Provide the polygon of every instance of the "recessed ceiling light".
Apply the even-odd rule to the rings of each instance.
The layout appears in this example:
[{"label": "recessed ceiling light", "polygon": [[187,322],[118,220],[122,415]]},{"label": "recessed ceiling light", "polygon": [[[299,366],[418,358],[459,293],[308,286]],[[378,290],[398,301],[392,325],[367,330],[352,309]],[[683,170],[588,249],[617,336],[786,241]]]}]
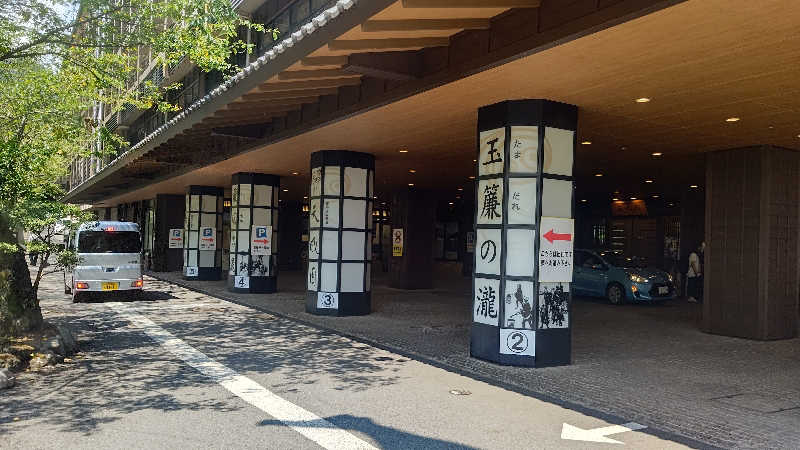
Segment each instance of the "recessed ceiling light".
[{"label": "recessed ceiling light", "polygon": [[477,159],[473,159],[473,162],[477,162]]},{"label": "recessed ceiling light", "polygon": [[621,146],[620,149],[624,151],[625,150],[627,150],[627,147],[625,146]]},{"label": "recessed ceiling light", "polygon": [[651,198],[659,198],[659,195],[655,194],[651,196],[653,197]]},{"label": "recessed ceiling light", "polygon": [[619,198],[612,198],[613,201],[619,201]]},{"label": "recessed ceiling light", "polygon": [[299,172],[292,172],[292,175],[299,175]]},{"label": "recessed ceiling light", "polygon": [[797,137],[800,138],[800,134],[798,134]]},{"label": "recessed ceiling light", "polygon": [[690,188],[694,189],[699,187],[697,186],[699,185],[690,185]]},{"label": "recessed ceiling light", "polygon": [[453,202],[449,202],[449,205],[453,205],[454,203]]},{"label": "recessed ceiling light", "polygon": [[638,103],[645,103],[650,102],[651,99],[649,98],[643,97],[636,99],[637,104]]},{"label": "recessed ceiling light", "polygon": [[463,191],[463,187],[458,187],[457,190],[459,191]]},{"label": "recessed ceiling light", "polygon": [[582,199],[581,202],[587,202],[587,200],[586,199]]},{"label": "recessed ceiling light", "polygon": [[308,199],[308,196],[304,196],[303,199]]},{"label": "recessed ceiling light", "polygon": [[473,179],[475,179],[475,176],[469,176],[468,178],[472,180]]},{"label": "recessed ceiling light", "polygon": [[458,199],[461,199],[461,196],[457,196],[454,198]]},{"label": "recessed ceiling light", "polygon": [[411,169],[410,168],[409,173],[415,173],[418,172],[414,169]]},{"label": "recessed ceiling light", "polygon": [[736,122],[740,120],[740,118],[738,117],[730,117],[726,119],[726,122]]},{"label": "recessed ceiling light", "polygon": [[408,187],[409,186],[413,187],[414,185],[414,183],[408,183]]},{"label": "recessed ceiling light", "polygon": [[604,175],[601,173],[597,173],[593,176],[597,177],[601,177]]},{"label": "recessed ceiling light", "polygon": [[630,197],[630,200],[637,200],[637,198],[635,197]]},{"label": "recessed ceiling light", "polygon": [[652,153],[652,156],[657,157],[663,156],[661,155],[664,153],[660,152],[656,152]]},{"label": "recessed ceiling light", "polygon": [[399,153],[406,153],[410,152],[406,149],[403,149],[399,150]]},{"label": "recessed ceiling light", "polygon": [[653,183],[653,180],[649,179],[647,179],[646,178],[645,183]]},{"label": "recessed ceiling light", "polygon": [[582,141],[581,144],[584,145],[591,145],[592,143],[593,142],[586,140],[588,141]]},{"label": "recessed ceiling light", "polygon": [[283,189],[283,192],[287,192],[290,190],[286,189]]}]

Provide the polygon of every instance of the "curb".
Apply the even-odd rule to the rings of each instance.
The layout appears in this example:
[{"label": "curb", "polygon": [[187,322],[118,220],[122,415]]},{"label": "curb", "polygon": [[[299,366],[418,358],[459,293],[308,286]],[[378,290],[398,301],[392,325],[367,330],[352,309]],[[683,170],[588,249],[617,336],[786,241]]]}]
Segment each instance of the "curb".
[{"label": "curb", "polygon": [[[144,274],[160,281],[179,286],[189,290],[288,320],[331,334],[343,337],[364,344],[387,351],[463,376],[542,401],[562,407],[566,409],[597,418],[613,424],[621,424],[629,422],[627,419],[572,402],[561,399],[542,392],[533,390],[521,385],[509,382],[472,370],[429,357],[410,350],[381,342],[369,337],[350,333],[336,329],[264,307],[244,302],[231,297],[193,286],[184,280],[171,280],[148,271]],[[655,429],[649,427],[638,431],[640,432],[698,449],[718,450],[724,448],[705,443],[689,437],[670,432]],[[486,364],[491,363],[481,361]]]}]

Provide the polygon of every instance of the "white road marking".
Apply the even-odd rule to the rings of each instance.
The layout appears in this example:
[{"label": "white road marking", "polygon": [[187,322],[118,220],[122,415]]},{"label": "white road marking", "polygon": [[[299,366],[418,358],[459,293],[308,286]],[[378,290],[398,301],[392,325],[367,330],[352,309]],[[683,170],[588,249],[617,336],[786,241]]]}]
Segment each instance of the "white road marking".
[{"label": "white road marking", "polygon": [[139,328],[163,347],[209,378],[252,405],[258,408],[324,448],[331,450],[348,449],[378,449],[350,433],[337,427],[330,422],[278,396],[254,381],[215,361],[137,312],[135,308],[119,303],[106,303],[120,315]]},{"label": "white road marking", "polygon": [[645,426],[634,422],[630,422],[622,425],[615,425],[591,429],[584,429],[563,423],[562,429],[561,438],[567,440],[576,440],[602,443],[621,444],[625,443],[605,436],[648,428]]}]

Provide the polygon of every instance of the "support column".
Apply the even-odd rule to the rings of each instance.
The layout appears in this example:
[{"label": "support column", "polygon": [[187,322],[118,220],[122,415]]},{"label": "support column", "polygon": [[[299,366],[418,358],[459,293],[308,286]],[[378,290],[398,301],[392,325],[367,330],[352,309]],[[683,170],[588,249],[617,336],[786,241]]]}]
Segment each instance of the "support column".
[{"label": "support column", "polygon": [[800,153],[789,149],[764,146],[707,153],[706,168],[706,246],[704,258],[704,281],[703,330],[710,333],[762,340],[794,338],[798,333],[798,234],[800,230],[798,224]]},{"label": "support column", "polygon": [[404,289],[429,289],[433,287],[433,274],[434,270],[432,248],[434,242],[436,217],[436,203],[434,197],[428,192],[409,189],[395,194],[392,205],[392,230],[401,229],[403,242],[400,255],[391,254],[391,262],[390,287]]},{"label": "support column", "polygon": [[278,198],[280,187],[280,177],[273,175],[254,173],[237,173],[232,176],[231,209],[230,267],[228,277],[228,287],[232,292],[255,293],[273,293],[277,291]]},{"label": "support column", "polygon": [[374,155],[347,151],[326,150],[313,153],[311,157],[311,181],[309,211],[309,260],[306,311],[313,314],[345,316],[370,314],[371,310],[371,246],[372,208],[374,192]]},{"label": "support column", "polygon": [[209,186],[190,186],[185,201],[184,248],[184,260],[183,275],[186,280],[220,280],[222,276],[221,261],[222,249],[221,249],[223,204],[224,192],[222,188]]},{"label": "support column", "polygon": [[155,202],[154,244],[152,270],[157,272],[174,271],[180,271],[183,266],[184,247],[185,237],[183,233],[185,218],[185,195],[175,195],[157,194]]},{"label": "support column", "polygon": [[577,107],[546,100],[521,100],[504,102],[480,108],[478,114],[478,156],[476,178],[476,236],[470,352],[472,356],[506,365],[537,367],[569,364],[571,360],[570,314],[574,225],[573,164],[577,122]]}]

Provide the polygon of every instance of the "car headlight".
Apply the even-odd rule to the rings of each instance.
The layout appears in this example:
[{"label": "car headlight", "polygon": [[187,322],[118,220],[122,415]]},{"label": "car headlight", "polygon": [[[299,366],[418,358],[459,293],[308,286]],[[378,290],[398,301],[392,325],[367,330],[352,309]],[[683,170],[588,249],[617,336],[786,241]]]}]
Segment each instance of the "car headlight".
[{"label": "car headlight", "polygon": [[632,282],[639,283],[643,283],[647,282],[647,279],[639,275],[635,274],[631,274],[630,273],[629,278]]}]

